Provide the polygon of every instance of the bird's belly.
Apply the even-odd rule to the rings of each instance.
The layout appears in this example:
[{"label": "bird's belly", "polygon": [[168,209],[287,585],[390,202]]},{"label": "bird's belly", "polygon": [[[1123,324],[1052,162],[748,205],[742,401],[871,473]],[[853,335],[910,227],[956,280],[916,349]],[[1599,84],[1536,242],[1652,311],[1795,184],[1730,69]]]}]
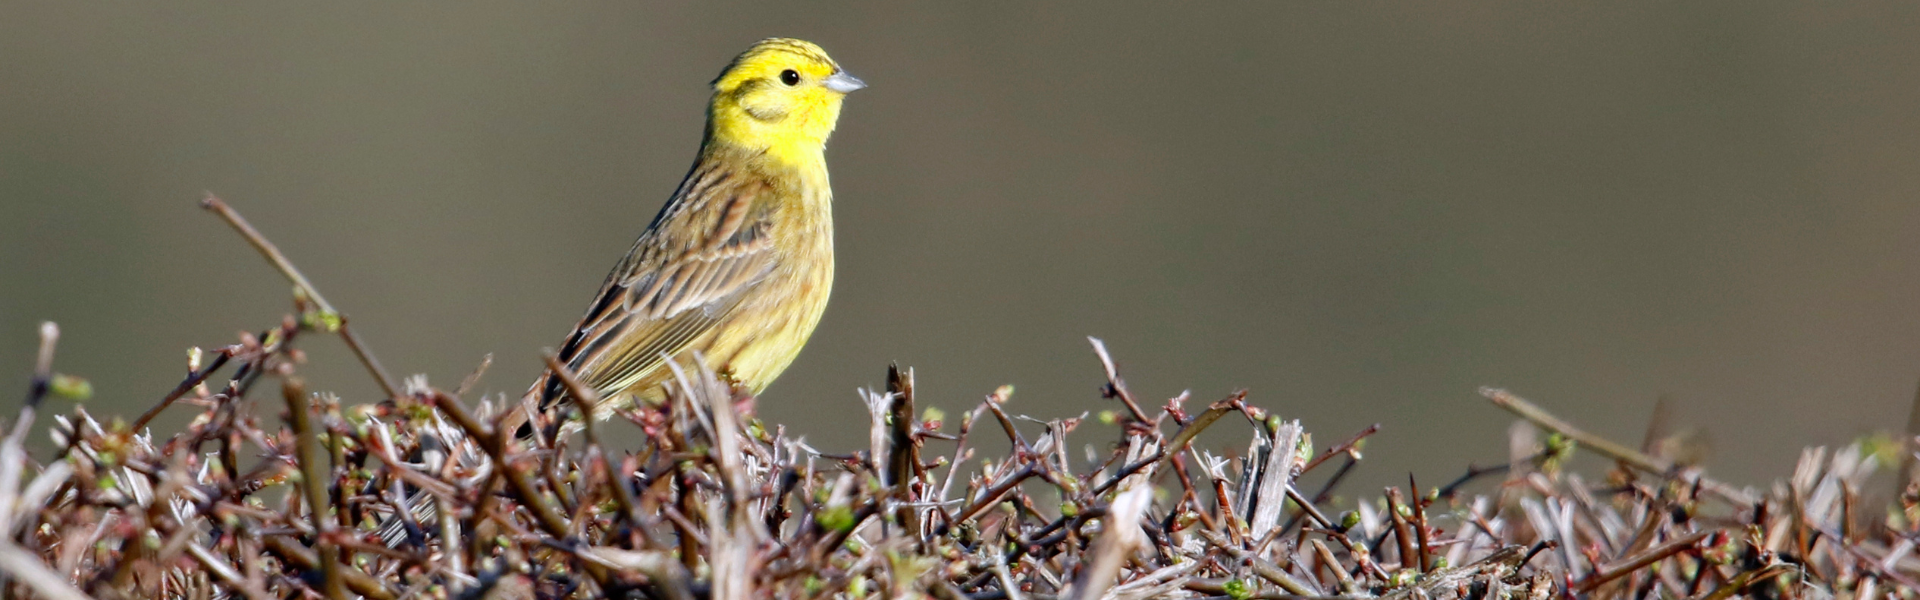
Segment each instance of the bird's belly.
[{"label": "bird's belly", "polygon": [[[758,395],[793,362],[823,316],[832,283],[832,260],[830,255],[823,261],[815,261],[812,267],[778,272],[755,288],[727,317],[728,322],[717,326],[675,358],[678,363],[690,367],[697,351],[707,368],[729,378],[750,393]],[[638,400],[655,403],[664,400],[664,385],[673,379],[672,370],[664,368],[627,390]]]},{"label": "bird's belly", "polygon": [[831,257],[822,265],[817,265],[782,281],[755,299],[757,306],[752,310],[741,310],[738,314],[749,315],[727,340],[716,336],[707,362],[709,366],[730,375],[752,393],[758,394],[783,372],[798,355],[822,317],[827,304],[832,280]]}]

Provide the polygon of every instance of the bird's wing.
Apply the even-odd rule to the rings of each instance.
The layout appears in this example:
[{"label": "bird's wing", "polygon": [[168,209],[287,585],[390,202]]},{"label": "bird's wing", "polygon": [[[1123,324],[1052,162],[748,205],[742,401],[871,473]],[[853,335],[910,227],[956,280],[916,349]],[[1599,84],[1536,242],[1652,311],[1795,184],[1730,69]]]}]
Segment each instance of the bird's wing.
[{"label": "bird's wing", "polygon": [[[728,317],[748,291],[765,278],[775,265],[769,187],[757,178],[696,170],[608,279],[595,302],[562,349],[559,358],[575,372],[582,384],[606,396],[624,390],[663,369],[662,355],[674,356]],[[561,394],[557,385],[549,384],[543,407]]]}]

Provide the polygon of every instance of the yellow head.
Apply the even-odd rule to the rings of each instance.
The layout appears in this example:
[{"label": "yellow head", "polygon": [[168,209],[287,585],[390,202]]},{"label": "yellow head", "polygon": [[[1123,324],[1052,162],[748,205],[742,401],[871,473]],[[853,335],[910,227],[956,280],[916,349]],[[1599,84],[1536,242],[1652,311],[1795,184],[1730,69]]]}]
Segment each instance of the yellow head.
[{"label": "yellow head", "polygon": [[758,150],[783,159],[797,160],[819,155],[836,124],[844,95],[866,86],[862,81],[847,74],[818,46],[798,39],[772,38],[760,41],[738,56],[713,83],[714,92],[709,110],[708,142],[749,150]]}]

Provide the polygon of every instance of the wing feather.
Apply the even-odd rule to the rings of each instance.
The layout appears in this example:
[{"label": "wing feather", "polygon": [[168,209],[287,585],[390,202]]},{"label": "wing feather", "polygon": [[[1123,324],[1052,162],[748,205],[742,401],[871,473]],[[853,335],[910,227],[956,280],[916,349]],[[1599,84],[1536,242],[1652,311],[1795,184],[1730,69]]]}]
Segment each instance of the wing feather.
[{"label": "wing feather", "polygon": [[[726,319],[775,266],[769,187],[762,179],[698,168],[611,275],[588,312],[560,352],[560,359],[587,385],[607,397],[656,375],[663,368],[662,355],[674,356]],[[546,407],[564,393],[556,381],[548,383],[541,405]]]}]

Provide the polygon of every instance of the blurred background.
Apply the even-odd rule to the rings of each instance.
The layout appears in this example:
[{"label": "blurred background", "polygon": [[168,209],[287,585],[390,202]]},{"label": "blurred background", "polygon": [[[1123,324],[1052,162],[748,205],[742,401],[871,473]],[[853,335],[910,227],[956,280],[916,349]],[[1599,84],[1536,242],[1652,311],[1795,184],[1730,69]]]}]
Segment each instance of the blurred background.
[{"label": "blurred background", "polygon": [[[1452,479],[1469,462],[1503,461],[1508,418],[1474,394],[1478,385],[1503,385],[1594,431],[1637,445],[1658,396],[1672,399],[1674,428],[1704,428],[1718,476],[1750,484],[1788,473],[1802,445],[1838,443],[1905,423],[1920,363],[1920,4],[1715,2],[1596,6],[1477,2],[1086,6],[1033,5],[476,3],[472,4],[3,3],[0,15],[0,370],[24,389],[39,321],[62,324],[58,369],[93,380],[96,413],[139,413],[179,381],[189,346],[217,347],[288,312],[289,286],[197,201],[212,190],[250,217],[337,304],[396,376],[419,373],[449,388],[493,352],[483,390],[519,394],[683,174],[700,139],[708,81],[748,43],[774,35],[812,39],[873,87],[850,97],[828,153],[835,186],[839,272],[832,305],[806,353],[761,400],[761,415],[831,451],[865,444],[856,387],[881,384],[888,360],[917,368],[921,402],[958,414],[1000,384],[1016,384],[1015,409],[1046,418],[1109,409],[1086,335],[1106,339],[1136,393],[1155,402],[1191,389],[1196,407],[1244,386],[1255,402],[1304,421],[1324,446],[1379,421],[1362,475],[1378,482]],[[364,402],[378,393],[336,339],[308,340],[313,385]]]}]

